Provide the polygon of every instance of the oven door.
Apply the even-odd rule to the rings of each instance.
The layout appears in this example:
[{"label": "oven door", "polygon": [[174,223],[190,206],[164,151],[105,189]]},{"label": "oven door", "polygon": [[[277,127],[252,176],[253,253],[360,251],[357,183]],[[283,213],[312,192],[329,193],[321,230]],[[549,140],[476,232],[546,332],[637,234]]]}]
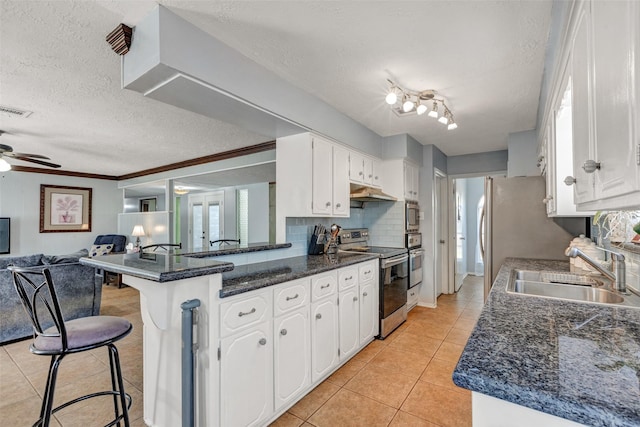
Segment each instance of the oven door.
[{"label": "oven door", "polygon": [[409,260],[409,277],[409,288],[416,286],[422,282],[422,271],[423,257],[424,249],[415,249],[410,251]]},{"label": "oven door", "polygon": [[401,255],[401,256],[380,260],[380,294],[381,300],[380,311],[381,319],[385,319],[406,304],[407,300],[408,278],[408,255]]}]

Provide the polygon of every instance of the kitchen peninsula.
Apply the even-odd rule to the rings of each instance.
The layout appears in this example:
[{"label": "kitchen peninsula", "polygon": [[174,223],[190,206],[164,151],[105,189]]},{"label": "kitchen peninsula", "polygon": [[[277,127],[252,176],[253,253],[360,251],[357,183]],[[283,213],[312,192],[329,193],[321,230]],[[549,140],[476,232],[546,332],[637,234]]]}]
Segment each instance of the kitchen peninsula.
[{"label": "kitchen peninsula", "polygon": [[336,256],[304,256],[238,266],[199,254],[155,253],[135,254],[82,258],[81,263],[123,275],[123,282],[140,291],[142,317],[144,325],[144,421],[151,426],[173,426],[181,424],[181,304],[188,300],[200,299],[194,340],[197,344],[195,396],[196,402],[196,426],[261,425],[272,421],[373,340],[378,333],[378,260],[369,254],[340,254]]},{"label": "kitchen peninsula", "polygon": [[522,427],[537,426],[636,426],[640,424],[640,310],[636,308],[574,302],[563,300],[511,294],[505,290],[514,269],[568,271],[568,262],[519,259],[512,258],[506,260],[498,274],[481,315],[452,376],[458,386],[472,390],[473,426],[517,425]]}]

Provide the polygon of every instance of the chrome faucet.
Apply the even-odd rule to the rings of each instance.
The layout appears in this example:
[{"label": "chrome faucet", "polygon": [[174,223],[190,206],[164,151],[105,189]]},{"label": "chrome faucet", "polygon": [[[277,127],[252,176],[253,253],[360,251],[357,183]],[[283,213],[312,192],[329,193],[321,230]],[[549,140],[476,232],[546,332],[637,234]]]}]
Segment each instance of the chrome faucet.
[{"label": "chrome faucet", "polygon": [[623,254],[606,250],[611,254],[613,273],[602,267],[599,263],[588,256],[578,248],[574,247],[570,247],[565,251],[565,255],[573,258],[578,257],[582,259],[595,269],[614,283],[614,289],[619,292],[623,293],[627,293],[626,284],[626,275],[625,258]]}]

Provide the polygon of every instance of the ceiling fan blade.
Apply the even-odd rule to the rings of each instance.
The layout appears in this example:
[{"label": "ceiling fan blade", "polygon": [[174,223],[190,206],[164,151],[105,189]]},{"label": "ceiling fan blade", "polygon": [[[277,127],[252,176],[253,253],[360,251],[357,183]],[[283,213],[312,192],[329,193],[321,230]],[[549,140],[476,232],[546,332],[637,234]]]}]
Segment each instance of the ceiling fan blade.
[{"label": "ceiling fan blade", "polygon": [[42,155],[34,154],[23,153],[9,152],[4,152],[3,155],[4,156],[15,158],[22,157],[27,157],[41,159],[45,159],[49,160],[51,158]]},{"label": "ceiling fan blade", "polygon": [[59,168],[62,166],[57,164],[34,159],[26,157],[14,156],[11,157],[18,160],[20,160],[30,162],[50,167],[55,168]]}]

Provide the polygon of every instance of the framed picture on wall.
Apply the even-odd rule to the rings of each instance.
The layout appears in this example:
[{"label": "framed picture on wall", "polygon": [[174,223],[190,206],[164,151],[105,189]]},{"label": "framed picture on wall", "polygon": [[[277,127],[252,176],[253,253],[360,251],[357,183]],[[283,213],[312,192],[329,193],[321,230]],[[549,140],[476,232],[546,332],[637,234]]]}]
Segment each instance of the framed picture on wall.
[{"label": "framed picture on wall", "polygon": [[53,232],[87,232],[91,231],[91,221],[92,189],[90,188],[49,185],[42,184],[40,194],[40,233]]},{"label": "framed picture on wall", "polygon": [[10,218],[6,217],[2,217],[0,220],[0,254],[10,254]]}]

